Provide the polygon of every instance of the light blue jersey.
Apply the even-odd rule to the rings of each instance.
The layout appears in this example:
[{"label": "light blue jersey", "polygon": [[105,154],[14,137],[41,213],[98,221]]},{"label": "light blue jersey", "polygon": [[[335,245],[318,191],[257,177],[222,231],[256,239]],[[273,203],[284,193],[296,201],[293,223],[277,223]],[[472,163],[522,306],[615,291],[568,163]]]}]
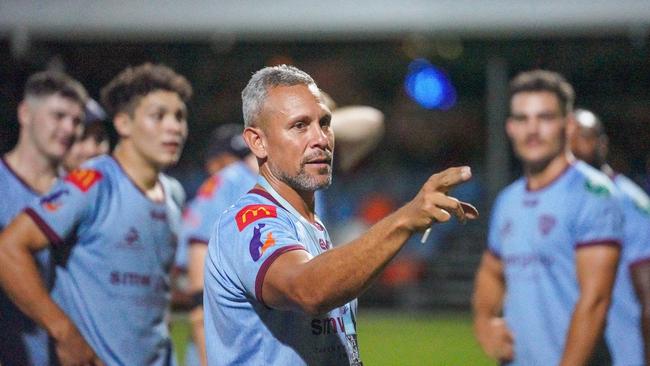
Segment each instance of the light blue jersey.
[{"label": "light blue jersey", "polygon": [[563,353],[573,311],[580,294],[576,271],[576,250],[588,246],[608,244],[621,245],[623,218],[616,190],[611,181],[605,175],[582,162],[569,165],[566,171],[548,186],[534,191],[528,189],[524,178],[519,179],[502,191],[494,205],[489,231],[488,246],[490,251],[502,261],[506,288],[503,311],[506,323],[513,333],[515,359],[510,365],[558,365]]},{"label": "light blue jersey", "polygon": [[[1,290],[0,293],[0,364],[7,365],[49,365],[48,348],[48,338],[47,333],[19,310]],[[0,195],[2,202],[0,213],[0,230],[4,229],[22,210],[39,197],[37,193],[13,171],[4,159],[0,157]],[[36,253],[35,257],[39,271],[46,287],[51,288],[51,275],[52,267],[50,259],[50,251],[46,249]]]},{"label": "light blue jersey", "polygon": [[[242,160],[229,165],[207,179],[200,188],[196,196],[187,206],[184,212],[178,249],[176,255],[176,268],[187,269],[189,247],[193,242],[207,245],[215,222],[222,213],[255,185],[257,176]],[[185,366],[198,366],[200,362],[196,347],[192,343],[186,348]]]},{"label": "light blue jersey", "polygon": [[161,174],[160,181],[165,192],[165,200],[160,202],[152,201],[136,186],[112,157],[102,156],[85,164],[83,169],[72,172],[44,198],[26,210],[53,244],[53,255],[56,261],[56,277],[51,296],[72,320],[97,354],[108,365],[174,365],[174,357],[166,319],[170,297],[170,269],[173,263],[177,229],[180,225],[180,203],[173,196],[177,189],[177,182]]},{"label": "light blue jersey", "polygon": [[176,258],[176,266],[183,269],[187,268],[188,260],[188,248],[191,243],[201,243],[207,245],[215,222],[222,213],[255,185],[257,176],[242,160],[229,165],[207,179],[199,189],[196,196],[187,206],[183,215],[183,221]]},{"label": "light blue jersey", "polygon": [[271,309],[265,305],[262,290],[265,274],[270,266],[281,254],[295,250],[306,250],[314,257],[331,248],[329,235],[318,219],[314,224],[307,221],[261,177],[257,181],[264,189],[253,189],[220,217],[211,236],[205,270],[205,290],[204,294],[205,328],[208,363],[213,365],[361,365],[356,338],[356,300],[322,315],[313,317],[302,312]]},{"label": "light blue jersey", "polygon": [[641,306],[637,298],[633,285],[630,270],[633,266],[650,261],[650,198],[634,183],[623,175],[618,175],[613,178],[615,184],[623,194],[623,206],[625,218],[624,247],[620,261],[610,309],[606,331],[606,338],[615,366],[637,366],[644,365],[643,339],[641,331]]}]

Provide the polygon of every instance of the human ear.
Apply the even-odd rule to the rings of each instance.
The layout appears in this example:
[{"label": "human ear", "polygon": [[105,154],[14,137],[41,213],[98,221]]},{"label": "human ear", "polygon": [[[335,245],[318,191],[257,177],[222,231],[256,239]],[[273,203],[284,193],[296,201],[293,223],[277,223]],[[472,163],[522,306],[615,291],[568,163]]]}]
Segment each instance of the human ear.
[{"label": "human ear", "polygon": [[132,125],[132,120],[128,113],[124,112],[118,112],[113,119],[113,122],[115,129],[120,137],[128,137],[131,135]]},{"label": "human ear", "polygon": [[266,137],[264,133],[261,128],[255,127],[246,127],[243,133],[243,137],[248,146],[253,154],[259,159],[264,159],[267,157],[266,142]]}]

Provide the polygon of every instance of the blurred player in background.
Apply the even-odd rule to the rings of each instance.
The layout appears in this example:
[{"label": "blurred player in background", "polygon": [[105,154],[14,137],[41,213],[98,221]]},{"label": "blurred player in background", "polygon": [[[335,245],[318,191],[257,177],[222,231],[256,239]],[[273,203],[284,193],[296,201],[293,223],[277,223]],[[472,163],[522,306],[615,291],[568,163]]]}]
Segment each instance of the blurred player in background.
[{"label": "blurred player in background", "polygon": [[506,131],[524,168],[524,176],[503,190],[495,202],[489,227],[488,246],[476,275],[474,298],[474,325],[477,338],[486,353],[500,362],[511,365],[594,365],[598,361],[590,359],[602,335],[619,257],[623,219],[612,182],[603,174],[582,162],[576,162],[569,150],[566,131],[571,117],[574,97],[573,88],[558,73],[538,70],[520,74],[510,83],[510,115],[506,123]]},{"label": "blurred player in background", "polygon": [[67,154],[63,162],[63,167],[68,172],[80,167],[82,163],[91,158],[108,153],[110,147],[108,134],[104,126],[104,122],[106,119],[106,114],[102,107],[93,99],[89,99],[85,107],[85,116],[83,132],[76,140]]},{"label": "blurred player in background", "polygon": [[[104,156],[91,160],[80,169],[72,171],[51,190],[49,194],[20,214],[0,236],[0,283],[20,309],[45,328],[53,339],[58,360],[64,365],[92,364],[129,365],[168,365],[173,363],[172,345],[165,320],[169,301],[169,271],[172,266],[182,203],[177,190],[180,184],[159,172],[178,161],[187,133],[186,102],[193,91],[186,79],[165,66],[145,64],[124,70],[102,90],[102,101],[111,114],[119,139],[112,156]],[[53,255],[56,259],[56,278],[50,297],[36,271],[31,253],[47,247],[49,241],[53,247]]]},{"label": "blurred player in background", "polygon": [[187,267],[189,287],[194,299],[192,308],[189,315],[194,343],[188,346],[186,364],[190,366],[206,363],[203,318],[203,270],[209,238],[215,221],[222,213],[255,185],[258,168],[255,156],[251,153],[242,136],[243,126],[238,124],[227,124],[217,128],[211,135],[210,143],[207,153],[206,169],[212,174],[199,189],[196,196],[185,209],[176,262],[177,267]]},{"label": "blurred player in background", "polygon": [[608,139],[601,121],[593,112],[578,108],[574,114],[575,127],[570,137],[571,149],[577,158],[581,159],[608,175],[623,195],[623,206],[625,218],[624,244],[615,284],[605,333],[607,342],[615,365],[650,365],[650,199],[644,191],[628,178],[615,172],[607,163]]},{"label": "blurred player in background", "polygon": [[431,177],[413,200],[371,228],[364,236],[346,245],[332,248],[327,232],[314,213],[314,191],[328,186],[331,181],[334,136],[330,126],[331,113],[321,99],[320,92],[310,76],[294,67],[284,65],[262,69],[254,74],[242,94],[245,125],[244,138],[259,163],[258,185],[220,216],[213,229],[206,259],[205,288],[205,326],[208,361],[210,365],[252,364],[279,365],[361,365],[356,336],[356,297],[365,290],[413,233],[427,228],[435,221],[448,221],[452,213],[462,219],[477,217],[475,208],[446,195],[449,189],[472,177],[468,167],[452,168]]},{"label": "blurred player in background", "polygon": [[[51,189],[57,179],[62,160],[73,144],[82,127],[84,106],[87,99],[86,90],[79,82],[62,73],[46,71],[32,75],[27,81],[24,92],[24,97],[18,107],[17,115],[20,126],[20,132],[17,145],[2,158],[0,164],[0,192],[3,202],[0,211],[0,231],[4,228],[30,203]],[[47,333],[15,307],[4,292],[0,292],[0,365],[49,365]],[[36,267],[41,276],[42,283],[48,290],[51,286],[51,263],[49,250],[42,250],[34,253]]]}]

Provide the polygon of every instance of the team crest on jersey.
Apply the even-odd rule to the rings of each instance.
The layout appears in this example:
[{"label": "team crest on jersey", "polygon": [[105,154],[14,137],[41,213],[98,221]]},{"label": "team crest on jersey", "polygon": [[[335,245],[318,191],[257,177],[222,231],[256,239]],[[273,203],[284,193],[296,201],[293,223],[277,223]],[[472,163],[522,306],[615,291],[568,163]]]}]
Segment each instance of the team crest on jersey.
[{"label": "team crest on jersey", "polygon": [[220,179],[216,176],[212,176],[203,183],[199,189],[197,196],[201,198],[211,198],[220,184]]},{"label": "team crest on jersey", "polygon": [[237,225],[238,229],[240,232],[246,227],[250,224],[260,219],[269,217],[273,218],[277,217],[276,207],[271,205],[248,205],[243,208],[237,213],[235,218]]},{"label": "team crest on jersey", "polygon": [[99,171],[90,169],[76,169],[71,172],[66,176],[65,180],[73,184],[83,192],[87,192],[95,183],[102,179],[102,175]]},{"label": "team crest on jersey", "polygon": [[545,236],[549,234],[555,226],[556,224],[556,218],[550,215],[541,215],[538,222],[539,229],[543,236]]},{"label": "team crest on jersey", "polygon": [[272,232],[268,232],[266,239],[262,243],[261,236],[261,230],[266,224],[259,224],[259,226],[254,227],[254,231],[253,236],[249,244],[249,249],[252,259],[255,261],[259,260],[265,251],[276,243],[273,237]]},{"label": "team crest on jersey", "polygon": [[64,195],[68,195],[69,191],[66,189],[61,189],[54,192],[49,195],[44,197],[40,199],[40,204],[46,211],[53,212],[57,211],[62,204],[60,200]]},{"label": "team crest on jersey", "polygon": [[319,245],[322,250],[327,250],[331,248],[331,244],[330,242],[325,240],[321,238],[319,240]]}]

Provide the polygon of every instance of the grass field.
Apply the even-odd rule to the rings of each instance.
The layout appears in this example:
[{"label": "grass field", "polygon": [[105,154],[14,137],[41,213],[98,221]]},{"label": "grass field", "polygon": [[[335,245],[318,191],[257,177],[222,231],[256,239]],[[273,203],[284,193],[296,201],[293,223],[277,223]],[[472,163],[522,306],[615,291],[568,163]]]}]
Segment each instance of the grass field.
[{"label": "grass field", "polygon": [[[369,366],[394,365],[406,366],[413,365],[470,365],[475,366],[496,364],[485,357],[474,339],[472,334],[471,319],[469,313],[409,313],[365,311],[361,308],[358,321],[358,334],[361,354],[365,365]],[[185,341],[189,335],[189,327],[180,317],[173,325],[172,332],[180,359],[183,360]]]}]

